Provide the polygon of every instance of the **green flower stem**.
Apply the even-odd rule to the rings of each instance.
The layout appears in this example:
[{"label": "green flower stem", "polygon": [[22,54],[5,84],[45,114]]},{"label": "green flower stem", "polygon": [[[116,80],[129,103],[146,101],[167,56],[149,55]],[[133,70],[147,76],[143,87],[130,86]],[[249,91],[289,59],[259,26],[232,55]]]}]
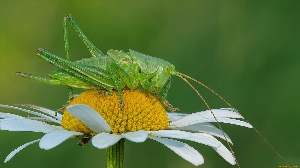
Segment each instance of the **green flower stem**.
[{"label": "green flower stem", "polygon": [[106,151],[106,156],[107,168],[123,168],[124,154],[124,145],[125,139],[121,139],[119,142],[114,145],[107,148]]}]

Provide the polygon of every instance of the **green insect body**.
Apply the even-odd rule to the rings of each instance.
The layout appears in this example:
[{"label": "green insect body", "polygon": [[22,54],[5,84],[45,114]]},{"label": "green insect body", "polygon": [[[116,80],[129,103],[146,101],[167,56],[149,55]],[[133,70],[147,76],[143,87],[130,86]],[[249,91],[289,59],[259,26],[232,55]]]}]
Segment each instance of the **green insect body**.
[{"label": "green insect body", "polygon": [[[38,49],[38,56],[55,65],[60,68],[54,71],[49,75],[49,79],[45,78],[41,78],[22,73],[19,74],[45,83],[57,85],[64,85],[73,87],[86,89],[97,88],[103,88],[110,92],[113,89],[122,89],[127,86],[130,89],[135,89],[141,86],[145,90],[154,94],[158,94],[168,83],[171,79],[171,75],[177,73],[175,70],[175,66],[163,60],[145,55],[132,50],[128,52],[113,50],[108,50],[108,56],[99,56],[72,62],[61,58],[43,49]],[[147,64],[144,63],[146,60]]]},{"label": "green insect body", "polygon": [[[17,72],[17,75],[47,84],[56,85],[68,86],[69,90],[69,97],[71,100],[73,93],[72,88],[95,89],[104,89],[109,94],[113,89],[118,92],[120,104],[120,108],[124,106],[123,102],[122,89],[127,88],[132,89],[141,88],[150,93],[158,97],[169,111],[179,111],[179,109],[174,107],[166,100],[168,92],[171,86],[171,76],[178,76],[192,88],[202,100],[209,109],[210,108],[202,96],[187,79],[189,79],[201,85],[216,95],[231,107],[233,107],[230,104],[210,88],[199,81],[175,70],[175,66],[169,62],[162,59],[146,55],[130,49],[129,52],[114,50],[108,50],[106,55],[103,53],[92,43],[89,40],[82,31],[70,13],[64,19],[64,35],[66,59],[61,58],[42,48],[38,49],[37,55],[48,62],[58,67],[58,68],[50,74],[48,78],[45,78],[21,72]],[[68,33],[67,23],[70,23],[93,57],[83,59],[76,61],[70,61]]]},{"label": "green insect body", "polygon": [[120,99],[120,106],[123,107],[122,96],[122,90],[124,87],[131,89],[141,88],[150,93],[159,97],[159,98],[166,106],[169,111],[177,111],[178,109],[171,106],[166,99],[168,91],[171,85],[171,75],[179,75],[179,73],[175,71],[175,66],[167,61],[159,58],[153,57],[131,50],[129,52],[114,50],[107,51],[107,55],[105,55],[91,43],[83,33],[71,15],[68,15],[64,20],[65,43],[66,55],[69,59],[69,46],[68,39],[67,22],[70,21],[72,26],[78,34],[89,50],[93,57],[89,58],[85,58],[77,61],[72,61],[65,59],[59,57],[42,48],[38,49],[37,53],[41,58],[58,67],[58,68],[50,74],[48,78],[37,77],[37,76],[25,73],[19,72],[17,74],[23,77],[35,80],[41,82],[53,85],[62,85],[75,88],[92,89],[104,89],[109,93],[114,89],[118,92]]}]

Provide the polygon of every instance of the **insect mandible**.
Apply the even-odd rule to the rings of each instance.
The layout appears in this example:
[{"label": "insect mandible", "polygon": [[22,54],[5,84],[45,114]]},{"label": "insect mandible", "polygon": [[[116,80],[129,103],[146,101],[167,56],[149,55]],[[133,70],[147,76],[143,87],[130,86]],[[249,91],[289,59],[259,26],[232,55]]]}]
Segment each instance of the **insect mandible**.
[{"label": "insect mandible", "polygon": [[[69,98],[71,99],[73,95],[72,88],[93,89],[104,89],[109,94],[112,90],[116,90],[119,96],[119,104],[121,109],[124,105],[123,102],[122,89],[126,88],[133,89],[140,88],[158,97],[165,106],[167,110],[174,111],[178,111],[179,109],[173,107],[167,100],[167,95],[171,85],[171,77],[175,76],[179,77],[193,89],[202,100],[209,110],[211,109],[205,100],[195,87],[188,81],[188,79],[201,85],[213,93],[226,103],[229,107],[234,108],[226,100],[213,90],[201,82],[189,76],[175,70],[175,66],[169,62],[162,59],[146,55],[130,49],[129,52],[114,50],[108,50],[106,55],[103,53],[93,44],[89,40],[82,31],[70,13],[64,19],[64,35],[66,59],[61,58],[46,50],[41,48],[37,50],[37,55],[48,62],[58,67],[58,68],[49,75],[49,78],[45,78],[21,72],[17,72],[17,75],[47,84],[56,85],[68,86],[69,90]],[[70,23],[93,57],[89,58],[85,58],[77,61],[70,61],[68,34],[67,24]],[[258,130],[253,127],[255,131],[269,146],[287,165],[289,165],[264,137],[260,134]],[[214,114],[211,112],[224,136],[231,151],[234,154],[222,128]],[[244,118],[247,123],[248,121]]]}]

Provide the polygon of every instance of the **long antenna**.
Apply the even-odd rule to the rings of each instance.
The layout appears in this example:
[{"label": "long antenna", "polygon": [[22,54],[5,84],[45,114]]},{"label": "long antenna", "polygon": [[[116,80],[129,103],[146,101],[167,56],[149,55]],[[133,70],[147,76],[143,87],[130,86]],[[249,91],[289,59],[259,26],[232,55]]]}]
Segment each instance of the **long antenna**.
[{"label": "long antenna", "polygon": [[[201,85],[205,88],[212,92],[214,94],[218,97],[224,102],[231,108],[235,109],[236,112],[243,117],[246,122],[251,123],[243,116],[229,103],[221,96],[209,87],[201,82],[189,76],[178,72],[178,74],[177,76],[184,80],[200,97],[204,102],[208,108],[210,108],[209,107],[203,98],[199,93],[187,80],[188,79],[189,79]],[[271,149],[289,168],[291,168],[291,167],[285,159],[280,155],[266,138],[251,124],[252,125],[254,130],[263,140]],[[224,132],[220,126],[221,125],[217,122],[219,126],[223,133],[224,136]],[[228,145],[230,146],[229,142],[227,140]],[[215,115],[214,118],[216,119]]]},{"label": "long antenna", "polygon": [[216,117],[212,111],[210,107],[206,101],[196,88],[185,78],[183,77],[181,73],[179,73],[178,76],[179,77],[189,85],[197,94],[202,100],[213,116],[216,121],[218,125],[218,126],[222,132],[223,135],[229,147],[232,154],[235,159],[237,166],[240,168],[240,167],[237,160],[232,148],[226,136],[224,131],[223,130],[223,129],[218,121]]}]

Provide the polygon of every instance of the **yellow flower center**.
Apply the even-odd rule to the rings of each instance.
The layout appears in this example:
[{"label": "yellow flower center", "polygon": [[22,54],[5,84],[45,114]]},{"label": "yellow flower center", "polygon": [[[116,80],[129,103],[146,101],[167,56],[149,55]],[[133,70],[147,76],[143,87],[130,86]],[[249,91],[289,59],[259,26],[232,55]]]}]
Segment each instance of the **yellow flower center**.
[{"label": "yellow flower center", "polygon": [[[70,101],[70,103],[66,106],[77,104],[85,104],[91,107],[101,115],[111,127],[112,133],[135,132],[133,131],[144,130],[148,131],[153,130],[158,130],[165,129],[169,124],[168,117],[164,107],[162,103],[155,97],[148,93],[138,89],[134,90],[123,89],[123,99],[124,107],[120,110],[119,103],[119,97],[116,91],[113,91],[111,95],[104,95],[101,93],[103,90],[98,91],[96,90],[89,90],[82,93]],[[62,125],[65,129],[79,132],[83,132],[88,134],[93,133],[83,122],[78,119],[74,117],[66,110],[64,110]]]}]

